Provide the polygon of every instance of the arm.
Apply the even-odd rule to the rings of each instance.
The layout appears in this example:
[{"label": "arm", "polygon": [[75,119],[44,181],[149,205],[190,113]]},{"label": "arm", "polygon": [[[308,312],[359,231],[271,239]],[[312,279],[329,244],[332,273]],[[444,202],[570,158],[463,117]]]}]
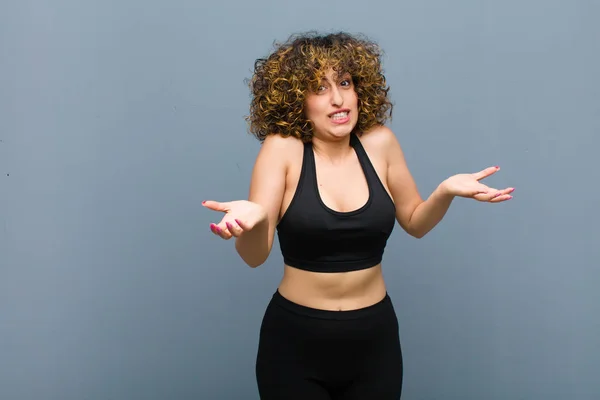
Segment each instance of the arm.
[{"label": "arm", "polygon": [[285,187],[285,181],[287,169],[286,156],[286,147],[293,138],[289,139],[276,135],[269,135],[262,144],[255,163],[252,174],[248,200],[263,207],[265,215],[255,227],[249,231],[244,231],[236,240],[235,246],[238,253],[247,265],[253,268],[260,266],[266,261],[271,251]]},{"label": "arm", "polygon": [[410,234],[417,238],[421,238],[434,228],[444,217],[452,202],[455,196],[448,194],[444,187],[444,183],[441,183],[433,192],[426,201],[421,202],[413,211],[410,217],[409,224]]},{"label": "arm", "polygon": [[450,206],[454,197],[445,189],[445,183],[440,184],[427,200],[422,199],[412,176],[407,166],[401,146],[392,131],[387,128],[383,128],[384,132],[388,171],[387,177],[390,190],[396,206],[396,218],[398,222],[407,233],[417,238],[422,238],[442,220]]}]

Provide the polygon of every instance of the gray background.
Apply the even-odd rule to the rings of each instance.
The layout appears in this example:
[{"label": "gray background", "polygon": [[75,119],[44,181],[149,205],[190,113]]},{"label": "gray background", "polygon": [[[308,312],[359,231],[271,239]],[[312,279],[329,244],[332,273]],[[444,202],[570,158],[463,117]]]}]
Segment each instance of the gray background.
[{"label": "gray background", "polygon": [[385,274],[399,317],[405,364],[404,399],[571,400],[600,399],[600,293],[598,134],[600,126],[600,3],[592,0],[404,1],[331,1],[272,2],[267,0],[227,2],[132,0],[56,0],[52,2],[19,0],[0,4],[0,399],[7,400],[258,399],[253,373],[258,331],[265,307],[280,278],[282,269],[278,244],[267,263],[255,271],[242,264],[231,243],[212,236],[208,225],[221,217],[200,207],[203,199],[231,200],[245,197],[259,143],[245,132],[249,93],[245,84],[255,59],[269,53],[273,41],[287,38],[290,33],[312,29],[360,31],[379,41],[386,51],[385,66],[396,107],[392,124],[424,197],[446,176],[499,164],[503,169],[487,181],[491,185],[516,187],[514,200],[496,206],[458,198],[442,224],[422,240],[412,239],[396,227],[385,256]]}]

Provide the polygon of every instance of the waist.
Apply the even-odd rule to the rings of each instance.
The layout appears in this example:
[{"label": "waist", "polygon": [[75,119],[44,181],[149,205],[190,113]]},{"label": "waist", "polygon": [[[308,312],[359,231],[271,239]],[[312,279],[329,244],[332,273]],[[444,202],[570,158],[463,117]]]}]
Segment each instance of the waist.
[{"label": "waist", "polygon": [[379,302],[386,297],[387,292],[380,263],[370,268],[350,272],[332,273],[315,272],[298,269],[285,264],[283,277],[278,289],[281,295],[293,302],[307,307],[324,310],[340,311],[353,310],[370,306]]},{"label": "waist", "polygon": [[[346,310],[342,312],[338,311],[328,310],[313,308],[296,303],[288,299],[277,290],[272,297],[271,303],[276,304],[289,311],[301,316],[320,319],[331,320],[345,320],[360,319],[375,315],[384,308],[393,307],[390,296],[386,293],[381,300],[371,305],[360,308],[350,310]],[[337,340],[339,344],[339,336]]]}]

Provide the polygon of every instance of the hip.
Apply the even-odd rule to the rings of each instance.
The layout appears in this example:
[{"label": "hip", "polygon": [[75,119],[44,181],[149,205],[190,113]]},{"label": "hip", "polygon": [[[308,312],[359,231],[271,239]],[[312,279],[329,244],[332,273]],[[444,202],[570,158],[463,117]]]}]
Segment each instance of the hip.
[{"label": "hip", "polygon": [[269,302],[261,324],[261,336],[266,336],[272,338],[285,337],[288,344],[292,342],[303,343],[309,343],[313,346],[318,342],[322,352],[325,348],[331,350],[338,348],[345,352],[352,343],[375,343],[384,344],[386,339],[394,341],[398,339],[398,319],[390,296],[386,293],[380,301],[366,307],[344,311],[337,311],[313,308],[296,303],[283,296],[280,292],[276,291]]}]

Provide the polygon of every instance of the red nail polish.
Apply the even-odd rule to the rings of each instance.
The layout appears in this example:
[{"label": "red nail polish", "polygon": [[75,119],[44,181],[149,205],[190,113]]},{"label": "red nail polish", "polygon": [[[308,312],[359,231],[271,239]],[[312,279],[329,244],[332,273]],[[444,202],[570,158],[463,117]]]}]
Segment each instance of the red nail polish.
[{"label": "red nail polish", "polygon": [[226,225],[229,230],[232,230],[232,226],[233,227],[231,223],[227,222],[226,221]]},{"label": "red nail polish", "polygon": [[241,222],[237,219],[235,219],[236,223],[241,226]]}]

